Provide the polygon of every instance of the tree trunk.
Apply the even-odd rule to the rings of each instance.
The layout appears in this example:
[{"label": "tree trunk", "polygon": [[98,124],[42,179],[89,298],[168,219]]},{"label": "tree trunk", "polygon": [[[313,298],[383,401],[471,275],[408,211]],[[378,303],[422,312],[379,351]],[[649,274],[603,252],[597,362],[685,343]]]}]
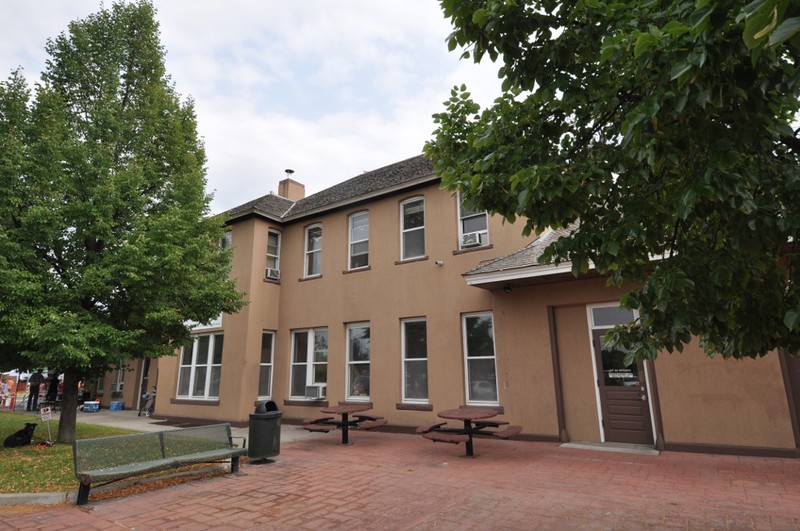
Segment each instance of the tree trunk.
[{"label": "tree trunk", "polygon": [[78,403],[78,379],[73,371],[68,369],[64,373],[64,387],[62,396],[60,418],[57,440],[58,443],[71,443],[75,440],[77,411]]}]

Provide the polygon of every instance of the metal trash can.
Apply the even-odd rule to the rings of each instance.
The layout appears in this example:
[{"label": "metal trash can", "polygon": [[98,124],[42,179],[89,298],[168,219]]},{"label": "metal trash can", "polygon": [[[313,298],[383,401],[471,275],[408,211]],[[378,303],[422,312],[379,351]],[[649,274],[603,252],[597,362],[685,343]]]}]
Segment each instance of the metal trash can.
[{"label": "metal trash can", "polygon": [[280,420],[282,413],[278,408],[274,401],[267,401],[258,403],[253,414],[250,414],[249,429],[248,458],[253,459],[265,459],[279,455],[280,451],[280,435],[281,431]]}]

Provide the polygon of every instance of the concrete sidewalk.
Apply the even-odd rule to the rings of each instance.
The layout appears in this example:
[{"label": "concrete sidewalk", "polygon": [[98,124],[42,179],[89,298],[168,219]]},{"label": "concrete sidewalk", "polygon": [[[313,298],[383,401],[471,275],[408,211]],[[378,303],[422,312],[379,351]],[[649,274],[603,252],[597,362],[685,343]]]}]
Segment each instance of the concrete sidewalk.
[{"label": "concrete sidewalk", "polygon": [[[111,499],[91,499],[82,509],[70,504],[31,507],[26,515],[6,510],[2,522],[11,529],[270,529],[668,529],[800,529],[800,460],[663,452],[659,455],[611,452],[513,440],[475,439],[476,458],[464,458],[464,445],[436,444],[415,435],[352,431],[349,445],[341,446],[338,432],[292,438],[298,426],[286,426],[287,440],[282,440],[281,455],[266,464],[243,463],[240,475],[227,474]],[[119,422],[109,414],[103,422]],[[123,414],[137,424],[140,418]]]}]

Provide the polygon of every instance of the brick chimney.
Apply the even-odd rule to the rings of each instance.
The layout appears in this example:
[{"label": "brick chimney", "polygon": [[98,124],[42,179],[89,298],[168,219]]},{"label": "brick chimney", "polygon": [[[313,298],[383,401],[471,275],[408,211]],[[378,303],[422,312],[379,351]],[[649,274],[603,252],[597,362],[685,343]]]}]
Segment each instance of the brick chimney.
[{"label": "brick chimney", "polygon": [[304,185],[290,178],[295,170],[285,169],[286,178],[279,182],[278,191],[279,196],[295,201],[299,201],[305,197],[305,189]]}]

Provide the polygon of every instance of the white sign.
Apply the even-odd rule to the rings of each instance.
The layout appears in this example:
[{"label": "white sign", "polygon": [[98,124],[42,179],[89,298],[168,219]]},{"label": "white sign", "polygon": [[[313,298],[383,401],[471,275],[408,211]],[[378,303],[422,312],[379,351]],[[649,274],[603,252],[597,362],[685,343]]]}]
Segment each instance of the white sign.
[{"label": "white sign", "polygon": [[43,421],[50,421],[52,418],[51,408],[49,407],[44,407],[40,409],[41,419]]}]

